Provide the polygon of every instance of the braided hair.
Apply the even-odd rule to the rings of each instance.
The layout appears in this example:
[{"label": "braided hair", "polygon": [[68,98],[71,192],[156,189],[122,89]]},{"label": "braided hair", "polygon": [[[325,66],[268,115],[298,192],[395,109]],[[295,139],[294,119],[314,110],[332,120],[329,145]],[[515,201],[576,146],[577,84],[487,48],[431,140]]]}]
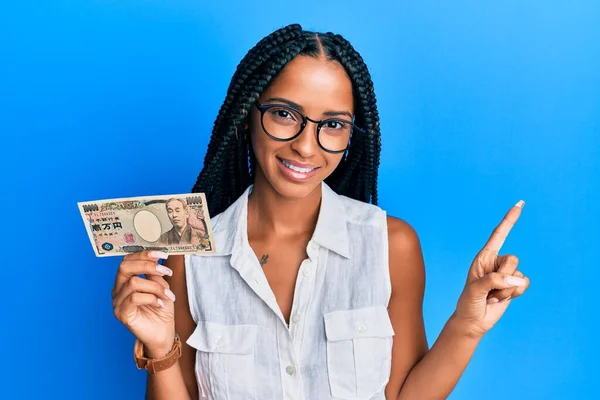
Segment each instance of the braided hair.
[{"label": "braided hair", "polygon": [[247,115],[259,97],[277,75],[297,55],[316,57],[324,56],[328,59],[338,61],[345,69],[352,82],[355,110],[355,124],[362,128],[364,132],[356,132],[351,136],[349,149],[334,172],[325,181],[336,193],[365,202],[377,204],[377,183],[380,151],[381,147],[379,118],[373,84],[368,69],[359,53],[340,35],[329,32],[319,33],[303,30],[299,24],[292,24],[273,32],[258,42],[239,63],[228,88],[226,97],[215,120],[203,167],[192,190],[195,193],[202,192],[206,194],[210,215],[217,215],[231,205],[248,187],[254,180],[256,161],[249,138],[244,134]]}]

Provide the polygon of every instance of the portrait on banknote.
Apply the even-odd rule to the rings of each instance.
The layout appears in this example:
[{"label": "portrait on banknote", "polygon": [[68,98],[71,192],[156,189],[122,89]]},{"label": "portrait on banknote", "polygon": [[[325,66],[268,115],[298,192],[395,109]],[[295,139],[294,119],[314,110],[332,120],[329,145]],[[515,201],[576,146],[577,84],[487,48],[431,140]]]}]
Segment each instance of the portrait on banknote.
[{"label": "portrait on banknote", "polygon": [[167,215],[172,226],[172,228],[160,236],[160,243],[165,245],[182,244],[191,244],[198,245],[205,237],[207,230],[205,225],[203,213],[202,209],[190,210],[185,200],[181,198],[169,198],[165,204]]},{"label": "portrait on banknote", "polygon": [[215,249],[206,201],[203,193],[190,194],[136,197],[85,202],[78,203],[81,214],[93,248],[97,256],[117,256],[147,250],[157,250],[172,254],[213,253]]}]

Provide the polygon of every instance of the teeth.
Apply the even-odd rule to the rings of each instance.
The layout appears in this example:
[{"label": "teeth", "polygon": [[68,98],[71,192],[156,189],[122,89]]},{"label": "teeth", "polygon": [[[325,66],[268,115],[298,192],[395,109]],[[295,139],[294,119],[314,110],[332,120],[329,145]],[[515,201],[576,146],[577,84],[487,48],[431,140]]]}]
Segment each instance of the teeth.
[{"label": "teeth", "polygon": [[284,160],[282,160],[282,163],[287,167],[297,172],[302,173],[307,173],[312,171],[316,168],[302,168],[294,165]]}]

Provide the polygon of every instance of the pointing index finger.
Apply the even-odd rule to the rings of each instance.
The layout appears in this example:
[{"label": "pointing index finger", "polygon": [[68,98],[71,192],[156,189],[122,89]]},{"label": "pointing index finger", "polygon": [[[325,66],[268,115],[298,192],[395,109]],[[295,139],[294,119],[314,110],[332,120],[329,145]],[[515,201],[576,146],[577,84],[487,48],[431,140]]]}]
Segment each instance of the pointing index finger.
[{"label": "pointing index finger", "polygon": [[523,200],[521,200],[509,210],[500,223],[494,230],[484,247],[483,250],[498,254],[512,228],[517,221],[525,204]]}]

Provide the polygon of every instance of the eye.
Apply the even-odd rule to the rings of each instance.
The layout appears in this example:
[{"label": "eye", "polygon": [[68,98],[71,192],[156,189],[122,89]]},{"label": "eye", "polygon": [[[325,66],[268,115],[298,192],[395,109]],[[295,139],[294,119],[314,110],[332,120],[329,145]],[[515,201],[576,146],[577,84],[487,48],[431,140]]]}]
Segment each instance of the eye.
[{"label": "eye", "polygon": [[344,121],[338,120],[328,120],[324,125],[325,128],[329,130],[349,130],[350,128],[350,124]]},{"label": "eye", "polygon": [[272,118],[282,120],[296,120],[294,114],[290,111],[286,109],[280,108],[275,108],[270,110],[270,111]]}]

